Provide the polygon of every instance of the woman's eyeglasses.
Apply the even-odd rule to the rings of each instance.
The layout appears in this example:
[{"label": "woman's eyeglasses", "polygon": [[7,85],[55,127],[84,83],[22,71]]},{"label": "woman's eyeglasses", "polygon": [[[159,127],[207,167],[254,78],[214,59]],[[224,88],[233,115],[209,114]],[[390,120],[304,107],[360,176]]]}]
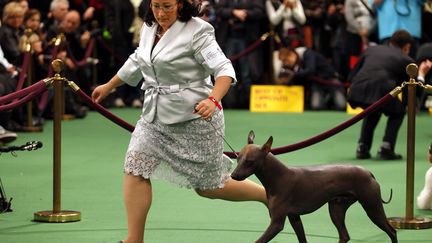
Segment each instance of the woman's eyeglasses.
[{"label": "woman's eyeglasses", "polygon": [[150,3],[150,8],[154,11],[161,11],[166,12],[164,13],[171,12],[174,8],[175,4],[169,5],[168,4],[164,5],[154,4]]}]

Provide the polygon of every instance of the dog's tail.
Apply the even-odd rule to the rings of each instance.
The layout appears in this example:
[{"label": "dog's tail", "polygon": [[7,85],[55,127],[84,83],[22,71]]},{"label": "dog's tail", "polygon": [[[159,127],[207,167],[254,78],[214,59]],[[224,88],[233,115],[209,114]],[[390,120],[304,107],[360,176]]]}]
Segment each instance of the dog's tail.
[{"label": "dog's tail", "polygon": [[392,196],[393,192],[391,188],[390,192],[390,196],[388,200],[386,201],[385,201],[382,199],[381,198],[382,203],[386,204],[390,203],[391,199],[392,201]]}]

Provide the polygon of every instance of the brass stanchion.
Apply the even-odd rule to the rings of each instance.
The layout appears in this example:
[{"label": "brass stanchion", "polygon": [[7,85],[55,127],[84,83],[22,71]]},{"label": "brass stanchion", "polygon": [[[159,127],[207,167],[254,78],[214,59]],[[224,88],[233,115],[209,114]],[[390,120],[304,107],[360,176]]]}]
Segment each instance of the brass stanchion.
[{"label": "brass stanchion", "polygon": [[407,140],[407,154],[406,177],[406,206],[405,217],[393,217],[388,219],[390,224],[395,228],[400,229],[421,229],[432,228],[432,219],[423,217],[414,217],[413,212],[414,190],[414,171],[415,149],[415,130],[416,102],[416,87],[419,83],[415,81],[418,71],[418,66],[412,63],[406,67],[406,71],[410,78],[409,82],[406,83],[408,90],[408,117]]},{"label": "brass stanchion", "polygon": [[[54,38],[50,41],[50,44],[52,44],[60,49],[61,45],[66,42],[66,38],[64,34],[65,33],[60,33]],[[71,120],[75,119],[75,116],[71,114],[65,114],[65,103],[64,98],[63,98],[61,102],[61,107],[60,112],[61,110],[61,116],[62,120]],[[61,89],[61,93],[64,94],[64,88],[62,85]],[[62,62],[62,67],[61,72],[64,68],[64,66]],[[53,61],[53,65],[55,65],[54,63],[57,59]],[[62,96],[64,97],[64,95]]]},{"label": "brass stanchion", "polygon": [[54,156],[53,167],[53,210],[47,211],[41,211],[34,213],[34,221],[43,222],[59,223],[81,221],[81,213],[77,211],[61,210],[61,127],[62,113],[63,95],[62,91],[65,79],[60,76],[60,73],[63,69],[63,62],[57,59],[52,62],[52,67],[55,73],[53,80],[54,92],[54,128],[53,133],[54,149],[53,158]]},{"label": "brass stanchion", "polygon": [[[27,86],[31,86],[33,81],[33,60],[31,56],[32,54],[32,48],[30,39],[33,32],[31,29],[26,29],[25,32],[25,36],[27,37],[25,45],[25,52],[29,54],[29,62],[27,67],[26,80]],[[43,130],[42,126],[37,126],[33,124],[33,104],[30,100],[26,105],[27,114],[26,125],[22,127],[24,132],[40,132]]]}]

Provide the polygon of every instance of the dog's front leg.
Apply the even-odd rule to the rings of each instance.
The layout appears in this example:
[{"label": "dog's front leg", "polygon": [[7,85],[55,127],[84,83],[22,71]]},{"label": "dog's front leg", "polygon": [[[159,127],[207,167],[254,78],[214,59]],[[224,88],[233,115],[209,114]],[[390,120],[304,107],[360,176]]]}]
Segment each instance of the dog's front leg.
[{"label": "dog's front leg", "polygon": [[295,232],[298,239],[299,243],[306,243],[307,241],[305,235],[304,230],[301,219],[299,215],[289,214],[288,216],[290,223],[292,226]]},{"label": "dog's front leg", "polygon": [[256,242],[257,243],[266,243],[270,241],[272,239],[284,228],[285,220],[285,215],[274,215],[272,212],[271,214],[271,222],[269,226],[263,234]]}]

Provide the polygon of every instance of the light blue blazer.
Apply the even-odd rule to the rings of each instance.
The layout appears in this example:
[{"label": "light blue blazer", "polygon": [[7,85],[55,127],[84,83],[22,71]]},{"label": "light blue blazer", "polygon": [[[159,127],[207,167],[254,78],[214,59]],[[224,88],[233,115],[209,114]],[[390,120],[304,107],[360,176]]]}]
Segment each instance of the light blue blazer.
[{"label": "light blue blazer", "polygon": [[121,80],[132,86],[136,86],[143,77],[144,81],[141,89],[144,90],[143,117],[146,121],[151,122],[157,117],[162,122],[166,124],[173,124],[197,118],[200,116],[193,114],[195,104],[207,98],[213,87],[210,77],[210,73],[216,78],[220,76],[228,76],[233,78],[233,85],[236,81],[235,72],[231,62],[224,54],[215,39],[214,28],[208,23],[198,18],[193,18],[186,23],[177,21],[168,29],[153,49],[156,32],[158,25],[154,24],[150,27],[144,24],[141,31],[141,37],[139,46],[117,73]]}]

